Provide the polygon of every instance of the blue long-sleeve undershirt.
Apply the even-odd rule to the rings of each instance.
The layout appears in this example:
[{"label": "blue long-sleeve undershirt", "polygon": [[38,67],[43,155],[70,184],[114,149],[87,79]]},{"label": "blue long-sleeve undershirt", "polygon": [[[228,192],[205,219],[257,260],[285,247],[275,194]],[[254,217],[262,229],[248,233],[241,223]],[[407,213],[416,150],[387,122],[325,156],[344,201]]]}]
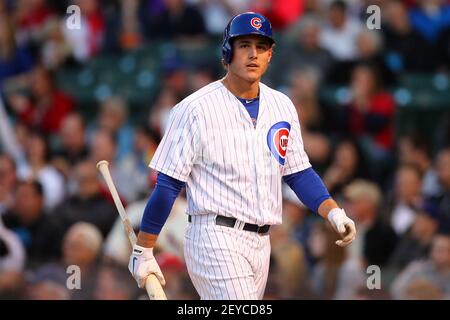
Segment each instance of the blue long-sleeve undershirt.
[{"label": "blue long-sleeve undershirt", "polygon": [[159,234],[167,219],[170,213],[175,200],[185,185],[185,183],[162,173],[158,173],[156,185],[151,195],[145,208],[140,228],[144,232],[152,234]]},{"label": "blue long-sleeve undershirt", "polygon": [[302,203],[306,205],[310,209],[314,212],[318,213],[318,209],[321,203],[331,197],[323,182],[314,170],[310,166],[310,168],[283,177],[283,179],[295,193]]}]

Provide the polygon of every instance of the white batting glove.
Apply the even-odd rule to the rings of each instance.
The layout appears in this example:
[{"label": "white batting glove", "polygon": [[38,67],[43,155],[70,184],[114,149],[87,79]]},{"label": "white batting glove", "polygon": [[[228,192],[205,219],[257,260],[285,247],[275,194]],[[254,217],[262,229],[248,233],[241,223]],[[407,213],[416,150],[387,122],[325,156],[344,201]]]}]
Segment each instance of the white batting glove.
[{"label": "white batting glove", "polygon": [[344,210],[339,208],[335,208],[330,211],[328,215],[328,219],[336,232],[339,233],[343,240],[337,240],[336,243],[339,246],[344,247],[348,245],[355,239],[356,235],[356,230],[354,222],[346,215]]},{"label": "white batting glove", "polygon": [[165,280],[160,268],[153,254],[153,248],[146,248],[138,245],[134,245],[132,253],[130,257],[129,263],[128,267],[131,273],[137,282],[138,286],[141,288],[145,287],[145,285],[147,278],[150,274],[154,274],[163,286],[165,285]]}]

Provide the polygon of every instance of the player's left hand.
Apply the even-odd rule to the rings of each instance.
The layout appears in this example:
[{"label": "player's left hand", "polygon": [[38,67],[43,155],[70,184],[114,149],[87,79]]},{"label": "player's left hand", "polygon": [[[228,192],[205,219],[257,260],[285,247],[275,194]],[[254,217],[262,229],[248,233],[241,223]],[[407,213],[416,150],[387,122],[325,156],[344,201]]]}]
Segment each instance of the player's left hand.
[{"label": "player's left hand", "polygon": [[355,223],[346,215],[344,210],[339,208],[335,208],[329,211],[328,218],[334,230],[339,233],[342,239],[336,241],[336,245],[343,247],[345,247],[351,243],[355,239],[356,233]]}]

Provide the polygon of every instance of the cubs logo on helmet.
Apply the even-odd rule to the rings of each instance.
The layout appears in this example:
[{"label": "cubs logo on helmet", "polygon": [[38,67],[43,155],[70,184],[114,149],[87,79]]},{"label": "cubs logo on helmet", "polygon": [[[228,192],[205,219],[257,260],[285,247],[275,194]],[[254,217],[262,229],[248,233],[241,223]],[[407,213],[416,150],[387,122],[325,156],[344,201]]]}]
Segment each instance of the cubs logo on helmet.
[{"label": "cubs logo on helmet", "polygon": [[289,123],[285,121],[281,121],[276,123],[269,129],[267,137],[267,143],[270,151],[277,161],[282,165],[284,165],[288,142],[289,135],[291,127]]},{"label": "cubs logo on helmet", "polygon": [[259,17],[255,17],[253,18],[252,18],[250,22],[251,26],[255,28],[256,29],[260,29],[262,25],[262,22],[260,18]]}]

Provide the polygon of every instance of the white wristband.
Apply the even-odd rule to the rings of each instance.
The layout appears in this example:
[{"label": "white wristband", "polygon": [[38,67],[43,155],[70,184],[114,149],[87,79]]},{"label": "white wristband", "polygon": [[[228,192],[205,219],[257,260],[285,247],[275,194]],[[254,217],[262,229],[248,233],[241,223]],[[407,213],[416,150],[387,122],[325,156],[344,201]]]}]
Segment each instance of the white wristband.
[{"label": "white wristband", "polygon": [[334,223],[336,216],[341,215],[347,216],[346,215],[343,209],[339,208],[333,208],[333,209],[329,211],[328,216],[327,216],[329,221],[333,223]]},{"label": "white wristband", "polygon": [[153,253],[153,249],[152,247],[150,248],[143,247],[136,244],[135,244],[133,248],[133,254],[136,255],[142,255],[145,251],[146,253],[148,252]]}]

